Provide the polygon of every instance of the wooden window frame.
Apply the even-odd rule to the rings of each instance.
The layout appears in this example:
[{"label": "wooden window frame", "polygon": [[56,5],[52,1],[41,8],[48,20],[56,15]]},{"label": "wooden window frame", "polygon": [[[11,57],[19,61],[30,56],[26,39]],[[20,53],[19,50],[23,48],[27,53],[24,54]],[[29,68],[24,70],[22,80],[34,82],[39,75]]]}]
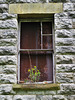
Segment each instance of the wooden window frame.
[{"label": "wooden window frame", "polygon": [[[35,50],[35,51],[40,50],[40,51],[45,50],[47,51],[47,49],[42,49],[42,47],[41,45],[41,49],[20,49],[20,43],[21,29],[21,22],[40,22],[42,26],[42,22],[52,22],[52,34],[53,38],[52,36],[53,40],[53,49],[49,50],[51,49],[48,50],[51,51],[53,50],[52,54],[53,58],[53,81],[46,81],[49,83],[55,83],[55,50],[54,52],[55,48],[54,37],[55,39],[54,32],[54,23],[53,18],[37,18],[29,19],[31,18],[27,19],[20,19],[19,22],[18,26],[19,24],[18,33],[19,33],[18,36],[18,84],[20,81],[20,51],[28,51],[26,50],[30,51],[34,51]],[[41,30],[41,37],[42,39],[42,28]],[[38,82],[38,84],[41,83],[43,82]],[[47,34],[43,34],[44,35],[48,36],[47,35]],[[42,43],[42,40],[41,41]]]}]

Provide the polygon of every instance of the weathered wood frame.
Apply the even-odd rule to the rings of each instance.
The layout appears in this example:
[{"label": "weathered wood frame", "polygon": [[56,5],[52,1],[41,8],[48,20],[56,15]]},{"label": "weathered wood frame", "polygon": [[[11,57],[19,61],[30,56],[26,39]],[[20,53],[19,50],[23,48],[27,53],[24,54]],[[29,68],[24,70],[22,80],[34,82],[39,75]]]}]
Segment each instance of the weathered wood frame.
[{"label": "weathered wood frame", "polygon": [[[21,22],[34,22],[32,21],[37,22],[42,22],[40,23],[45,22],[52,22],[52,32],[53,38],[52,36],[53,40],[53,51],[52,49],[50,50],[49,48],[48,51],[52,51],[53,57],[53,81],[49,82],[50,83],[55,83],[55,56],[54,58],[55,54],[55,51],[54,53],[55,48],[54,37],[54,26],[53,22],[54,24],[53,18],[42,18],[44,19],[40,18],[42,19],[38,18],[39,19],[35,18],[37,19],[20,19],[19,24],[19,30],[18,34],[19,32],[18,37],[18,84],[20,81],[20,51],[41,51],[39,50],[43,51],[41,50],[46,51],[47,51],[47,49],[41,49],[43,48],[39,49],[20,49],[20,37],[21,31],[20,33],[21,27]],[[41,29],[41,33],[42,35],[42,31]],[[46,35],[45,33],[44,35]],[[51,35],[51,34],[50,33],[50,35]],[[39,82],[38,83],[39,85]]]}]

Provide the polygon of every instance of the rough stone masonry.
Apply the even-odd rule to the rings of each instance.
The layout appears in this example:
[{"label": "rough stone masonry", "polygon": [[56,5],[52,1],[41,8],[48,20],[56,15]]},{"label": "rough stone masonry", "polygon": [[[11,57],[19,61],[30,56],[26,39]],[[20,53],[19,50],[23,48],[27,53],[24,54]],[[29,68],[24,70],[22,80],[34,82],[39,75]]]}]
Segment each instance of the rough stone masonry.
[{"label": "rough stone masonry", "polygon": [[[75,100],[75,0],[0,0],[0,100]],[[60,90],[34,90],[31,91],[27,90],[16,90],[16,92],[13,88],[13,84],[17,84],[17,57],[18,53],[17,51],[18,33],[18,21],[17,14],[10,14],[8,13],[9,9],[9,4],[28,3],[54,3],[57,2],[57,3],[62,2],[63,4],[63,11],[62,13],[54,14],[54,23],[55,45],[55,56],[56,60],[55,69],[56,76],[55,74],[56,82],[56,83],[60,83]]]}]

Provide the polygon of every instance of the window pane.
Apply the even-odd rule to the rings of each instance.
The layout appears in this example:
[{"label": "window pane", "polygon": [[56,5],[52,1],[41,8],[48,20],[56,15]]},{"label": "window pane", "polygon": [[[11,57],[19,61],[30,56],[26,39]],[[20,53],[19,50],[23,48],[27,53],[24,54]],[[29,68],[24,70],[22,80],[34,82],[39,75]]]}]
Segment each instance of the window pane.
[{"label": "window pane", "polygon": [[52,34],[52,22],[42,22],[42,26],[43,34]]},{"label": "window pane", "polygon": [[21,43],[20,48],[23,49],[40,49],[40,23],[38,22],[22,22],[21,25],[21,41],[20,39]]},{"label": "window pane", "polygon": [[52,58],[52,54],[30,54],[30,58],[28,54],[23,54],[25,53],[21,54],[20,59],[21,57],[20,61],[21,63],[20,64],[21,68],[20,66],[21,70],[20,68],[21,74],[20,73],[21,80],[25,80],[24,79],[28,78],[29,72],[28,74],[28,69],[32,67],[37,66],[37,67],[41,73],[40,80],[38,80],[42,82],[43,81],[52,81],[53,79],[53,65]]},{"label": "window pane", "polygon": [[53,45],[52,40],[52,36],[43,36],[43,49],[52,49]]}]

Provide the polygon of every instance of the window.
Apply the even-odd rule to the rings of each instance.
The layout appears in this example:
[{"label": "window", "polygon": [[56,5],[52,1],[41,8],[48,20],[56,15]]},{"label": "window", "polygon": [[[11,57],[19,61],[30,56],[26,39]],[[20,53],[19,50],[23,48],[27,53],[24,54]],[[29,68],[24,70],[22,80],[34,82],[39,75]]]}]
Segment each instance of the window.
[{"label": "window", "polygon": [[39,82],[47,81],[49,82],[53,82],[53,30],[52,32],[53,28],[53,22],[49,20],[43,20],[39,21],[41,20],[36,21],[38,20],[33,21],[35,20],[31,21],[31,20],[29,21],[25,20],[27,21],[22,20],[21,22],[20,20],[20,26],[19,24],[20,28],[19,41],[19,63],[20,61],[19,66],[20,66],[19,69],[19,81],[24,81],[24,79],[28,78],[29,72],[28,74],[28,69],[35,66],[38,68],[41,73],[40,79]]}]

